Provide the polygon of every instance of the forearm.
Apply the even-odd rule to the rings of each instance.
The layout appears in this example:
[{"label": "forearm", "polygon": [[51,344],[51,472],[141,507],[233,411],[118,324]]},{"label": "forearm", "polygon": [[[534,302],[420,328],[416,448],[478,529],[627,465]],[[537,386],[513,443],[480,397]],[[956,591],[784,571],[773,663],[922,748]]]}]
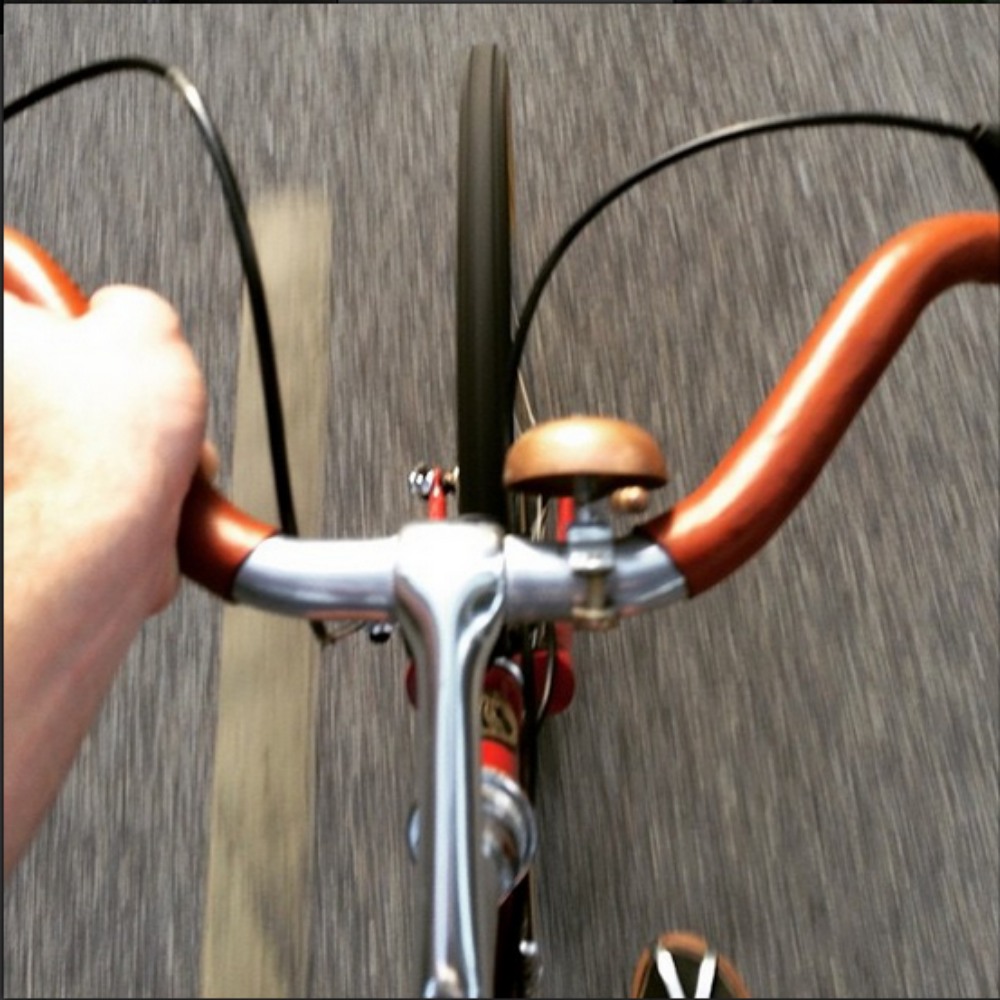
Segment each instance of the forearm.
[{"label": "forearm", "polygon": [[[139,627],[149,609],[149,589],[143,583],[143,568],[120,565],[121,525],[113,534],[111,526],[63,528],[50,522],[45,530],[31,530],[31,522],[42,514],[17,497],[4,496],[4,873],[5,879],[51,805]],[[44,539],[29,552],[21,544],[24,539]],[[114,561],[109,548],[112,542],[117,546]]]}]

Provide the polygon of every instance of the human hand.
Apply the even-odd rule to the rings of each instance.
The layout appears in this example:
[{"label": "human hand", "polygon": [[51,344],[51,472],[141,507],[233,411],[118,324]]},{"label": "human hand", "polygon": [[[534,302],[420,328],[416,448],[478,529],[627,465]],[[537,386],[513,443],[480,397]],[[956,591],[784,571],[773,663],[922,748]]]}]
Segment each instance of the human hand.
[{"label": "human hand", "polygon": [[178,585],[176,542],[181,506],[202,450],[207,400],[202,378],[171,307],[152,292],[118,286],[98,292],[82,319],[66,319],[4,295],[4,876],[51,803],[142,620],[169,602]]}]

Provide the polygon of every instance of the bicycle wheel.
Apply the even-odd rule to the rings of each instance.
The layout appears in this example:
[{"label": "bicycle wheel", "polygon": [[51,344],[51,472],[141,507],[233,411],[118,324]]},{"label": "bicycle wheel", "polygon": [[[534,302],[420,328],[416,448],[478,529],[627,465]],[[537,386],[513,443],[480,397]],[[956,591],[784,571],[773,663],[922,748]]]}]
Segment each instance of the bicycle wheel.
[{"label": "bicycle wheel", "polygon": [[[507,62],[497,45],[479,45],[471,50],[462,92],[459,138],[458,193],[457,321],[458,506],[461,514],[485,516],[512,531],[512,518],[502,480],[503,461],[513,435],[512,416],[506,394],[506,376],[512,341],[512,183]],[[530,928],[530,887],[526,877],[504,903],[499,914],[492,996],[527,996],[535,973],[521,946]],[[510,652],[520,644],[520,637],[506,635],[499,644]],[[533,689],[525,692],[527,703],[534,705]],[[530,740],[531,724],[524,729]]]},{"label": "bicycle wheel", "polygon": [[509,529],[508,504],[501,480],[504,456],[513,434],[505,390],[505,378],[511,347],[511,207],[512,176],[509,136],[508,75],[505,57],[496,45],[482,45],[472,48],[463,89],[460,118],[458,188],[457,329],[458,500],[460,513],[485,516]]}]

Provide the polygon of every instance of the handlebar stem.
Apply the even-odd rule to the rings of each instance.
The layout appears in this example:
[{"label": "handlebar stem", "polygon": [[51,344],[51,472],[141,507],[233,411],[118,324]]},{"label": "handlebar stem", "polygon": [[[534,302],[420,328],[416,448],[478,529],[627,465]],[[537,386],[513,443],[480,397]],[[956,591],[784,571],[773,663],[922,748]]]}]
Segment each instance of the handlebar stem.
[{"label": "handlebar stem", "polygon": [[488,658],[499,637],[504,611],[503,531],[488,522],[419,522],[405,527],[399,537],[395,592],[402,627],[417,664],[419,824],[420,913],[431,915],[421,928],[419,996],[428,997],[477,997],[489,994],[493,979],[492,937],[498,904],[496,878],[483,854],[483,825],[480,807],[480,726],[478,704]]}]

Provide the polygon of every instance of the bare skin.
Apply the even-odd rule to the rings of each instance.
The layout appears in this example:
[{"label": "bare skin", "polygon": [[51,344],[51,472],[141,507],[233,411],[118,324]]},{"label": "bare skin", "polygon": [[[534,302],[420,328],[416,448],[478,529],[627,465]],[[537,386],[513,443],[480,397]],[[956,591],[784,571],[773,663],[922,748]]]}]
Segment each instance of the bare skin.
[{"label": "bare skin", "polygon": [[120,287],[99,291],[83,319],[68,320],[4,295],[4,879],[8,876],[52,804],[132,642],[145,619],[168,605],[179,583],[175,548],[181,505],[202,452],[207,400],[202,378],[170,305],[149,291]]}]

